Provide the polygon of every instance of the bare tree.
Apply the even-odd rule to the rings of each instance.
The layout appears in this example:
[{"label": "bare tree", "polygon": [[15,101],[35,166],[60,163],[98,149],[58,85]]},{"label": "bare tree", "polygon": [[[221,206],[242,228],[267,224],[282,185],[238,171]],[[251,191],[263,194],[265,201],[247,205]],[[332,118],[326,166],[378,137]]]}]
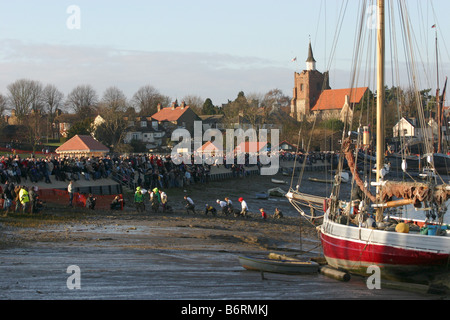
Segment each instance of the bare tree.
[{"label": "bare tree", "polygon": [[58,115],[58,111],[63,105],[64,94],[58,90],[56,86],[51,84],[47,84],[43,91],[42,98],[43,102],[44,110],[47,114],[47,125],[46,129],[47,137],[47,142],[49,137],[49,132],[51,132],[51,136],[54,137],[54,135],[59,129],[51,125],[55,120],[56,116]]},{"label": "bare tree", "polygon": [[184,101],[186,105],[190,107],[197,115],[201,115],[204,102],[204,101],[200,96],[192,95],[187,95],[181,100]]},{"label": "bare tree", "polygon": [[24,121],[25,117],[29,115],[32,110],[36,113],[42,110],[42,86],[40,82],[32,80],[24,79],[20,79],[11,84],[7,87],[9,92],[8,97],[10,108],[14,110],[16,116],[20,124]]},{"label": "bare tree", "polygon": [[0,117],[2,117],[7,109],[7,98],[1,94],[0,95]]},{"label": "bare tree", "polygon": [[147,85],[140,88],[134,95],[132,99],[132,103],[134,104],[136,110],[139,110],[140,115],[152,115],[157,112],[157,108],[158,104],[165,105],[170,105],[170,98],[161,94],[159,91],[152,86]]},{"label": "bare tree", "polygon": [[44,88],[43,93],[43,100],[44,110],[48,115],[50,122],[54,122],[53,121],[56,116],[58,108],[59,110],[62,106],[64,97],[64,94],[58,90],[56,86],[51,84],[49,84]]},{"label": "bare tree", "polygon": [[68,107],[78,114],[83,118],[90,116],[95,109],[97,105],[98,101],[98,97],[95,90],[89,85],[79,85],[70,92],[67,98],[66,103]]},{"label": "bare tree", "polygon": [[105,107],[109,109],[114,112],[123,112],[127,110],[128,106],[127,99],[125,95],[121,90],[116,87],[110,87],[105,90],[102,100],[103,107]]}]

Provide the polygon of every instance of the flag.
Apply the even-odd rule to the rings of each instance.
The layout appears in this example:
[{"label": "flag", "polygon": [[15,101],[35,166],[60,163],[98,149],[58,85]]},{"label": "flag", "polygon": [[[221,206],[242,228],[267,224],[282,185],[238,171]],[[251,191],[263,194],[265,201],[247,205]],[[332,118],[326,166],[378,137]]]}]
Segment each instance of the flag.
[{"label": "flag", "polygon": [[436,24],[432,25],[431,29],[432,28],[436,28]]}]

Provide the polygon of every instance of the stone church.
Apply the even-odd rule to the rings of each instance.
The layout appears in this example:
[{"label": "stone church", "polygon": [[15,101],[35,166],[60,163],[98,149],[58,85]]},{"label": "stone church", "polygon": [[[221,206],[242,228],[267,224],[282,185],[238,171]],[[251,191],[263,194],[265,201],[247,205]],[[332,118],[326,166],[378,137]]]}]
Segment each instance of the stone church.
[{"label": "stone church", "polygon": [[291,101],[291,109],[290,116],[298,121],[312,121],[318,117],[321,119],[338,119],[345,121],[347,112],[350,112],[349,116],[353,115],[351,106],[361,102],[364,95],[368,92],[368,88],[331,89],[329,85],[329,72],[320,73],[316,68],[316,61],[314,58],[311,43],[309,43],[308,53],[308,57],[306,61],[306,69],[300,73],[295,72],[294,77],[295,85],[293,91],[293,97]]}]

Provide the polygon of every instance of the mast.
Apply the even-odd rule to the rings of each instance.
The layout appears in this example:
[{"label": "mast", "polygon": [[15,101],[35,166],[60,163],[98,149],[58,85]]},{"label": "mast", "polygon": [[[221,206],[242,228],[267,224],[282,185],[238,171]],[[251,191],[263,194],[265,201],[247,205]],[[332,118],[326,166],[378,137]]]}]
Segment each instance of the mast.
[{"label": "mast", "polygon": [[441,112],[440,92],[439,77],[438,55],[438,45],[437,30],[436,25],[433,25],[433,28],[435,28],[435,35],[436,65],[437,84],[436,95],[436,105],[437,111],[436,118],[437,116],[438,136],[438,144],[437,153],[441,153],[442,149],[441,145],[442,135],[442,128],[441,117],[442,119]]},{"label": "mast", "polygon": [[[382,179],[381,172],[384,166],[385,140],[384,109],[385,91],[384,84],[385,44],[385,23],[384,0],[377,0],[378,14],[377,41],[377,125],[376,162],[377,174],[376,172],[377,190],[377,200],[381,197],[380,183]],[[376,215],[376,220],[381,221],[383,217],[383,208],[377,208]]]}]

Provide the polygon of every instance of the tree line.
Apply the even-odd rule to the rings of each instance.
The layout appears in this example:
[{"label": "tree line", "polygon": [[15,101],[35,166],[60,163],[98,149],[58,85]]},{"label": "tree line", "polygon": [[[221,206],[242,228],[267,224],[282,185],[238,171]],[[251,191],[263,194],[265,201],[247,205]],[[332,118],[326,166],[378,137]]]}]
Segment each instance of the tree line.
[{"label": "tree line", "polygon": [[[170,106],[172,101],[170,97],[161,93],[154,87],[150,85],[145,85],[139,88],[129,100],[122,90],[114,86],[108,87],[100,97],[96,90],[90,85],[79,85],[72,89],[66,97],[54,84],[44,84],[39,81],[27,79],[20,79],[8,85],[6,95],[0,94],[0,127],[4,128],[6,124],[3,116],[9,112],[15,116],[17,126],[22,129],[10,132],[10,136],[17,134],[22,135],[15,140],[26,141],[35,150],[37,146],[43,142],[41,137],[48,136],[50,131],[57,129],[52,126],[63,111],[73,116],[73,125],[69,131],[68,138],[78,134],[90,134],[92,121],[98,113],[106,121],[97,128],[96,137],[106,145],[114,148],[119,146],[123,140],[127,123],[124,117],[150,116],[156,113],[159,104],[164,107]],[[289,106],[290,98],[286,96],[278,89],[274,89],[264,94],[251,93],[246,98],[243,92],[239,93],[236,99],[221,106],[214,105],[210,97],[205,100],[195,95],[187,95],[182,100],[193,109],[197,115],[208,115],[221,114],[225,120],[231,122],[240,112],[244,112],[247,120],[254,122],[254,117],[257,109],[268,110],[275,102],[285,107]]]}]

